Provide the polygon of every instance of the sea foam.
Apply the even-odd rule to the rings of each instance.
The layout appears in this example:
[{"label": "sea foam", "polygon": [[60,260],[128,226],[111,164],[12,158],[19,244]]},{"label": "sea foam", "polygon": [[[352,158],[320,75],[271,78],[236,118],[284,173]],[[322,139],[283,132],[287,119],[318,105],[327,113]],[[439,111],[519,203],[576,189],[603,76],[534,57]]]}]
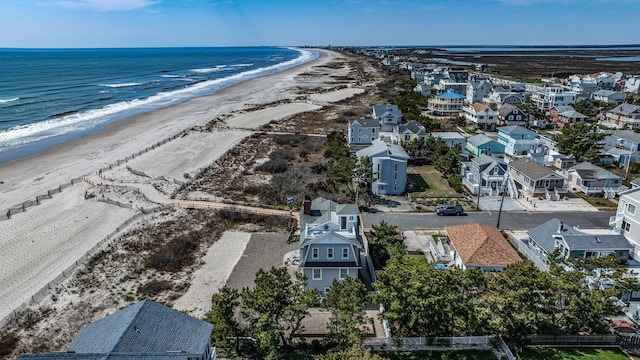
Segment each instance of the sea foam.
[{"label": "sea foam", "polygon": [[[222,78],[210,80],[205,80],[181,89],[165,92],[161,92],[146,98],[119,102],[96,109],[89,110],[43,121],[13,127],[0,132],[0,152],[8,150],[54,137],[61,136],[76,132],[84,132],[120,119],[182,102],[195,97],[210,94],[220,89],[243,81],[261,76],[278,72],[297,65],[302,64],[317,58],[318,54],[308,50],[292,48],[301,54],[296,58],[285,62],[246,71]],[[101,84],[102,86],[113,87],[138,86],[142,83],[120,83],[116,84]],[[19,98],[3,100],[6,101],[14,101]],[[219,66],[215,69],[221,69],[226,66]]]}]

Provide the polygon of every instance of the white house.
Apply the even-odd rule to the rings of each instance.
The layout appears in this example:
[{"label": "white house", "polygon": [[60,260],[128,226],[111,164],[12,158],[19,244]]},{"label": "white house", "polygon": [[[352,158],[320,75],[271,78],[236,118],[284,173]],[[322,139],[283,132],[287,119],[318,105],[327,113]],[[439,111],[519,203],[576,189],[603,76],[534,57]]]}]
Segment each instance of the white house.
[{"label": "white house", "polygon": [[634,249],[633,256],[636,260],[640,259],[640,186],[620,193],[620,196],[616,213],[615,215],[611,217],[609,222],[615,232],[622,233],[629,242],[633,245]]},{"label": "white house", "polygon": [[620,92],[609,90],[599,90],[591,93],[591,99],[597,101],[601,101],[609,103],[615,103],[619,105],[625,102],[625,95]]},{"label": "white house", "polygon": [[477,102],[481,102],[485,96],[489,94],[491,90],[491,83],[487,79],[483,78],[478,79],[473,77],[469,83],[468,83],[466,91],[466,99],[467,103],[472,104]]},{"label": "white house", "polygon": [[497,123],[499,113],[493,110],[488,106],[479,102],[475,102],[467,106],[463,107],[463,112],[466,119],[467,123],[471,123],[476,125],[478,129],[489,131],[495,131]]},{"label": "white house", "polygon": [[537,108],[543,111],[548,111],[551,107],[558,106],[563,106],[572,104],[576,102],[576,93],[565,88],[553,86],[551,87],[546,87],[541,90],[536,92],[531,95],[531,99]]}]

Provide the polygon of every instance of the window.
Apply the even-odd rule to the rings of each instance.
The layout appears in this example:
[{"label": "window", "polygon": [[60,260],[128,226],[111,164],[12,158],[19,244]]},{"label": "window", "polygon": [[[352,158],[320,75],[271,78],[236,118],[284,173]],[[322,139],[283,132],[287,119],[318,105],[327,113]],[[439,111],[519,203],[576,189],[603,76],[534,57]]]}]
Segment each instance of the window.
[{"label": "window", "polygon": [[361,133],[362,132],[362,128],[359,128],[358,131],[358,133]]},{"label": "window", "polygon": [[345,216],[341,216],[343,217],[340,217],[340,226],[341,230],[346,230],[347,228],[347,218]]},{"label": "window", "polygon": [[375,128],[372,128],[372,133],[375,134],[376,130]]},{"label": "window", "polygon": [[330,288],[328,287],[323,289],[325,290],[324,291],[325,295],[329,295],[328,294],[330,290]]},{"label": "window", "polygon": [[343,247],[345,248],[342,248],[342,258],[344,259],[348,259],[349,256],[349,252],[347,247]]},{"label": "window", "polygon": [[632,204],[629,204],[627,208],[627,212],[633,215],[634,213],[635,215],[636,206]]},{"label": "window", "polygon": [[630,228],[630,223],[629,223],[625,221],[623,221],[622,226],[622,230],[626,232],[629,232]]},{"label": "window", "polygon": [[315,280],[322,280],[322,269],[316,268],[315,267],[312,271],[312,279]]},{"label": "window", "polygon": [[318,248],[313,248],[312,251],[312,258],[314,259],[318,259],[319,255],[319,253]]},{"label": "window", "polygon": [[328,248],[327,251],[327,258],[329,259],[333,259],[334,255],[334,249],[332,248]]},{"label": "window", "polygon": [[340,268],[339,271],[339,279],[342,280],[343,280],[349,276],[349,273],[347,268]]}]

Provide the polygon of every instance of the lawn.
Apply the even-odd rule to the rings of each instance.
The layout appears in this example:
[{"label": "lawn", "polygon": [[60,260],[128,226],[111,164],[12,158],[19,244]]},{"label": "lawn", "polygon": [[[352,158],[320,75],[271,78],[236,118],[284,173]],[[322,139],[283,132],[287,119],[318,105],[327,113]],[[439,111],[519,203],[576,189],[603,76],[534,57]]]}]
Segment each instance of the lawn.
[{"label": "lawn", "polygon": [[441,172],[435,169],[431,164],[427,166],[421,166],[409,167],[407,170],[408,181],[413,184],[413,189],[409,191],[412,197],[461,197],[462,195],[449,186],[447,179],[443,178]]},{"label": "lawn", "polygon": [[490,351],[468,350],[464,351],[446,352],[425,351],[403,352],[378,352],[377,354],[385,359],[394,360],[421,360],[425,359],[440,360],[497,360],[496,356]]},{"label": "lawn", "polygon": [[550,360],[629,360],[629,357],[617,348],[558,348],[536,347],[528,347],[519,358],[523,360],[535,360],[539,359]]},{"label": "lawn", "polygon": [[607,199],[601,197],[587,196],[580,192],[575,192],[575,194],[586,201],[593,206],[601,210],[613,210],[617,209],[617,204]]}]

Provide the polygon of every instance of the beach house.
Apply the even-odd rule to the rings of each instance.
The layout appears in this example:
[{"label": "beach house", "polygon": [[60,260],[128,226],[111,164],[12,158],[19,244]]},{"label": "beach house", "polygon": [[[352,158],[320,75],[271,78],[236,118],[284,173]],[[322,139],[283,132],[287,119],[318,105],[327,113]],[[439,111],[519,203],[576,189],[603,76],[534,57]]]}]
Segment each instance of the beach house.
[{"label": "beach house", "polygon": [[528,119],[528,115],[522,111],[519,107],[509,104],[502,104],[498,109],[498,125],[500,126],[519,125],[523,126],[527,125]]},{"label": "beach house", "polygon": [[515,182],[517,191],[522,195],[527,196],[545,196],[547,200],[559,200],[566,195],[567,190],[564,184],[564,178],[549,168],[527,158],[522,158],[509,163],[508,166],[509,177]]},{"label": "beach house", "polygon": [[544,111],[549,111],[552,107],[557,106],[569,105],[575,103],[577,94],[574,92],[562,87],[556,86],[552,86],[550,87],[545,87],[538,91],[534,92],[531,96],[531,100],[538,109]]},{"label": "beach house", "polygon": [[504,156],[505,146],[493,139],[483,134],[479,134],[467,139],[466,144],[466,148],[469,153],[476,156],[483,154],[496,157],[500,157]]},{"label": "beach house", "polygon": [[213,328],[212,324],[198,319],[167,307],[154,301],[147,299],[125,308],[87,325],[67,347],[65,352],[61,352],[42,354],[24,354],[19,356],[20,360],[43,359],[61,360],[110,359],[155,359],[178,360],[213,360],[217,359],[216,349],[211,347],[210,339]]},{"label": "beach house", "polygon": [[498,195],[505,189],[504,184],[507,172],[507,164],[500,160],[487,155],[482,154],[462,164],[463,185],[469,189],[475,196],[480,190],[480,194],[493,196]]},{"label": "beach house", "polygon": [[640,187],[636,187],[619,194],[618,206],[615,215],[610,218],[609,223],[612,228],[615,232],[620,233],[634,246],[633,258],[637,260],[640,259]]},{"label": "beach house", "polygon": [[300,216],[301,239],[300,244],[300,268],[307,278],[305,289],[316,288],[322,296],[326,296],[334,280],[342,281],[347,277],[359,278],[359,272],[363,267],[366,255],[365,239],[359,224],[359,210],[356,204],[340,204],[321,197],[313,200],[309,197],[305,197]]},{"label": "beach house", "polygon": [[398,125],[393,129],[392,142],[397,144],[401,144],[404,142],[410,142],[418,138],[427,139],[429,136],[429,134],[421,124],[414,120],[412,120],[402,124]]},{"label": "beach house", "polygon": [[528,231],[527,247],[544,263],[548,262],[549,256],[557,248],[561,257],[565,259],[574,260],[581,258],[595,258],[604,257],[612,254],[622,261],[628,261],[633,248],[624,236],[612,234],[591,234],[579,230],[564,223],[556,218],[554,218]]},{"label": "beach house", "polygon": [[400,195],[405,192],[407,177],[407,162],[409,157],[405,151],[400,145],[394,144],[388,144],[381,140],[374,140],[372,145],[356,152],[357,158],[368,157],[371,161],[374,180],[371,186],[371,190],[374,194],[383,195]]},{"label": "beach house", "polygon": [[498,128],[498,137],[497,141],[505,146],[505,160],[509,162],[515,159],[525,156],[530,153],[539,153],[544,151],[544,142],[541,140],[536,138],[536,133],[524,127],[516,125],[507,126]]},{"label": "beach house", "polygon": [[354,151],[359,150],[371,145],[373,140],[378,139],[380,135],[380,121],[369,117],[366,117],[349,121],[347,140],[349,147]]},{"label": "beach house", "polygon": [[402,113],[397,105],[389,104],[377,104],[373,106],[372,118],[379,121],[380,131],[387,132],[392,132],[394,127],[402,123]]},{"label": "beach house", "polygon": [[517,253],[496,227],[476,223],[474,224],[468,224],[449,226],[445,226],[444,229],[453,247],[454,255],[454,262],[456,266],[464,270],[477,269],[484,271],[500,272],[510,265],[522,261],[521,257]]},{"label": "beach house", "polygon": [[440,116],[445,116],[450,117],[459,116],[463,109],[464,102],[465,96],[450,90],[437,95],[428,100],[428,109],[433,115]]},{"label": "beach house", "polygon": [[607,170],[588,162],[583,162],[573,166],[567,170],[568,186],[583,193],[588,196],[599,194],[603,194],[605,198],[614,198],[619,192],[629,189],[622,184],[623,178]]},{"label": "beach house", "polygon": [[498,112],[493,110],[486,105],[478,102],[476,102],[464,107],[463,108],[463,113],[467,123],[471,124],[476,125],[479,130],[490,131],[495,131],[498,119]]},{"label": "beach house", "polygon": [[607,112],[604,119],[599,122],[606,126],[620,129],[628,127],[633,129],[634,128],[640,127],[640,105],[636,105],[624,103]]}]

